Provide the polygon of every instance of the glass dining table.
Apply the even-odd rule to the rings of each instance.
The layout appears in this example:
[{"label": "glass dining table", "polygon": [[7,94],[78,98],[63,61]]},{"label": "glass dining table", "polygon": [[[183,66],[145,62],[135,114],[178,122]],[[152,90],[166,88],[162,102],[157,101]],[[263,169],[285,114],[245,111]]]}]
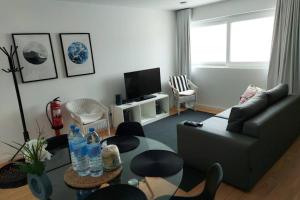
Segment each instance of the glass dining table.
[{"label": "glass dining table", "polygon": [[[64,148],[54,152],[51,160],[46,162],[46,170],[52,184],[53,190],[52,194],[50,199],[55,200],[63,200],[61,199],[69,200],[73,199],[80,200],[84,199],[93,192],[100,188],[92,188],[88,190],[83,190],[69,187],[64,181],[64,174],[67,169],[71,167],[69,155],[68,148]],[[115,179],[108,184],[128,184],[129,179],[136,179],[139,181],[145,181],[145,177],[138,176],[131,170],[130,165],[133,158],[143,152],[149,150],[165,150],[169,151],[174,152],[171,148],[164,144],[158,141],[149,138],[141,137],[136,137],[139,139],[140,143],[138,147],[130,151],[120,154],[123,169],[120,175]],[[175,194],[181,182],[182,177],[183,173],[183,168],[179,172],[171,176],[162,178],[165,181],[161,181],[157,184],[163,184],[155,187],[164,188],[164,183],[170,183],[171,186],[165,194],[171,195]]]}]

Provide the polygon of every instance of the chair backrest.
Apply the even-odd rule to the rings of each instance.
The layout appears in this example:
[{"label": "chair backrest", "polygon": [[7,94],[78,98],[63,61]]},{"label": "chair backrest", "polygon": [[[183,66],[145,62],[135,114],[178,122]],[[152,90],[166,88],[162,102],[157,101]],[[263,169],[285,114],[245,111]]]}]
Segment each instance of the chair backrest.
[{"label": "chair backrest", "polygon": [[189,90],[188,81],[187,76],[185,75],[180,75],[178,76],[170,76],[169,78],[169,82],[171,85],[173,87],[179,91],[180,92],[184,91]]},{"label": "chair backrest", "polygon": [[61,134],[63,135],[56,136],[46,139],[47,145],[46,149],[51,152],[54,150],[62,148],[68,147],[68,135],[66,134]]},{"label": "chair backrest", "polygon": [[97,113],[102,112],[100,104],[96,100],[92,99],[88,99],[84,98],[82,99],[78,99],[71,101],[67,102],[66,105],[66,109],[70,112],[79,114],[86,113]]},{"label": "chair backrest", "polygon": [[203,197],[200,199],[210,200],[214,200],[215,196],[216,193],[223,179],[223,171],[221,165],[218,163],[214,163],[209,169],[207,172],[206,179],[206,181],[204,189],[201,195]]},{"label": "chair backrest", "polygon": [[130,136],[128,135],[139,136],[144,137],[145,136],[144,131],[140,123],[136,122],[122,122],[118,127],[116,131],[116,135],[119,136],[125,136],[123,135]]}]

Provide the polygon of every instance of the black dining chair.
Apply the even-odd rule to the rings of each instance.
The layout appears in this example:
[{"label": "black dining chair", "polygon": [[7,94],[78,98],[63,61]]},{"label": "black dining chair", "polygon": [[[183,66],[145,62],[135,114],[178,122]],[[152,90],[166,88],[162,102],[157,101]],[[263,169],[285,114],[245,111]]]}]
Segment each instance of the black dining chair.
[{"label": "black dining chair", "polygon": [[69,150],[67,149],[68,147],[68,135],[66,134],[61,134],[63,135],[56,136],[46,139],[47,145],[46,150],[48,150],[52,155],[52,156],[51,160],[47,161],[46,162],[46,172],[49,172],[61,167],[65,166],[71,163],[71,158]]},{"label": "black dining chair", "polygon": [[116,136],[138,136],[145,137],[144,131],[143,128],[139,122],[124,122],[118,125],[116,132]]},{"label": "black dining chair", "polygon": [[46,149],[51,152],[55,151],[55,150],[68,147],[68,136],[67,134],[63,134],[61,135],[60,135],[48,138],[47,140],[46,138],[47,145]]},{"label": "black dining chair", "polygon": [[170,196],[162,196],[156,199],[157,200],[162,200],[166,199],[175,200],[213,200],[215,199],[215,195],[223,179],[223,171],[221,165],[218,163],[214,163],[209,169],[207,172],[206,176],[206,180],[204,189],[202,193],[197,196],[191,197],[186,197],[172,196],[170,199]]}]

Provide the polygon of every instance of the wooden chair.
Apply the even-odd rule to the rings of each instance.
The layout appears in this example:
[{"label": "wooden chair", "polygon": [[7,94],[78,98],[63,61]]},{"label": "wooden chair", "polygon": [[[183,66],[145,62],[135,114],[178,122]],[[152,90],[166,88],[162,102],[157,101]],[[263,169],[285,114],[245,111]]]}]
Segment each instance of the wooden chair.
[{"label": "wooden chair", "polygon": [[179,76],[170,76],[169,79],[169,85],[171,88],[173,93],[174,99],[174,103],[175,101],[177,108],[177,112],[179,116],[180,112],[180,105],[181,103],[185,103],[193,101],[194,103],[194,110],[196,110],[196,106],[198,93],[198,86],[197,86],[191,81],[187,79],[186,75],[181,75]]}]

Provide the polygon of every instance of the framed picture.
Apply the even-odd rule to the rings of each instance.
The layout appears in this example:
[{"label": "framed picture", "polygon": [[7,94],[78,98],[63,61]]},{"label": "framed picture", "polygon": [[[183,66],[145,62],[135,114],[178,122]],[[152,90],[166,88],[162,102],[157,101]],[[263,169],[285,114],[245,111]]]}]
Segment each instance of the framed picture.
[{"label": "framed picture", "polygon": [[48,33],[16,33],[11,35],[12,36],[15,47],[18,47],[17,52],[17,60],[20,68],[22,67],[21,73],[21,78],[23,83],[55,79],[57,78],[57,71],[55,61],[50,34]]},{"label": "framed picture", "polygon": [[92,47],[89,33],[61,33],[60,36],[62,47],[64,58],[66,73],[67,77],[71,77],[84,75],[95,74],[95,70],[92,49]]}]

